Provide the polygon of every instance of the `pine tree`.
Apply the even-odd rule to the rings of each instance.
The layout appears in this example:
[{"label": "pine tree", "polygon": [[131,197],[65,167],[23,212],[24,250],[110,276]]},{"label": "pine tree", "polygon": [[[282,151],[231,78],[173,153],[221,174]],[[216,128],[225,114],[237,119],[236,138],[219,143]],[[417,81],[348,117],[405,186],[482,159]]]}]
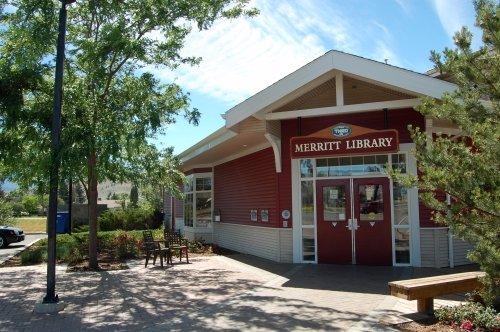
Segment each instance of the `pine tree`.
[{"label": "pine tree", "polygon": [[[456,47],[452,49],[446,49],[440,54],[433,51],[430,56],[437,68],[458,86],[454,92],[446,94],[441,100],[425,99],[418,109],[422,114],[433,119],[444,119],[452,122],[460,131],[460,136],[438,135],[431,139],[423,132],[416,128],[410,128],[416,147],[416,156],[420,177],[402,178],[408,186],[415,185],[419,188],[422,201],[435,211],[432,220],[449,227],[453,234],[473,244],[476,248],[468,255],[472,261],[478,263],[488,276],[486,281],[487,289],[485,300],[491,303],[499,297],[500,275],[500,102],[500,5],[491,1],[482,0],[475,2],[476,14],[476,24],[482,31],[482,45],[478,51],[471,49],[472,34],[466,27],[456,33],[454,39]],[[451,205],[441,199],[443,193],[447,194]]]}]

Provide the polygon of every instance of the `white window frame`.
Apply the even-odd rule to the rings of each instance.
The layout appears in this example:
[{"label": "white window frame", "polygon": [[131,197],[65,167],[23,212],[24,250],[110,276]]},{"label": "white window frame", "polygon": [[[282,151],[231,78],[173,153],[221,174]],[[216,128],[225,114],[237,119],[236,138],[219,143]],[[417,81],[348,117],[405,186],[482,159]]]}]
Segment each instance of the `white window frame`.
[{"label": "white window frame", "polygon": [[[411,188],[407,189],[408,201],[408,218],[409,224],[397,226],[394,223],[393,181],[388,175],[384,174],[353,175],[347,176],[325,177],[316,177],[316,158],[301,158],[304,159],[312,159],[313,173],[312,177],[307,177],[301,178],[300,169],[300,159],[291,159],[292,183],[292,210],[293,222],[292,226],[293,236],[293,263],[317,263],[318,258],[317,227],[316,180],[339,179],[350,179],[380,177],[387,177],[390,181],[391,227],[392,249],[392,260],[393,266],[420,266],[420,229],[419,225],[418,192],[417,188]],[[302,209],[301,192],[301,181],[313,181],[314,199],[314,225],[302,225],[301,214]],[[395,228],[405,228],[409,229],[410,235],[409,243],[410,247],[410,263],[396,263],[395,258]],[[389,164],[392,168],[392,154],[405,154],[406,174],[417,175],[416,159],[411,151],[415,146],[415,143],[404,143],[399,145],[399,151],[387,154]],[[302,228],[315,228],[315,261],[304,261],[302,251]],[[331,156],[334,157],[343,157],[341,156]]]},{"label": "white window frame", "polygon": [[[214,187],[213,178],[213,172],[207,172],[205,173],[196,173],[186,176],[187,179],[192,182],[193,187],[191,191],[184,192],[185,195],[192,194],[193,196],[192,212],[193,214],[193,226],[186,226],[185,212],[184,215],[184,226],[190,229],[197,230],[211,230],[213,227],[213,220],[214,202],[213,191]],[[207,193],[210,192],[211,202],[211,220],[208,227],[197,227],[196,200],[197,193]],[[196,178],[211,178],[211,190],[204,190],[196,191]]]}]

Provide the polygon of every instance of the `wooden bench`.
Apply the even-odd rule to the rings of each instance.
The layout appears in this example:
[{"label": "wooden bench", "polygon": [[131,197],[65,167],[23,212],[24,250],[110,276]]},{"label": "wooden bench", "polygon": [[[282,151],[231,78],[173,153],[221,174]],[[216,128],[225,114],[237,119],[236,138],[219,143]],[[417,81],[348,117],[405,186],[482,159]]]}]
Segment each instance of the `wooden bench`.
[{"label": "wooden bench", "polygon": [[433,301],[435,297],[443,295],[457,293],[473,291],[477,289],[481,286],[480,277],[486,276],[484,272],[466,272],[460,273],[413,279],[389,282],[390,295],[409,300],[417,300],[417,307],[419,313],[433,314]]}]

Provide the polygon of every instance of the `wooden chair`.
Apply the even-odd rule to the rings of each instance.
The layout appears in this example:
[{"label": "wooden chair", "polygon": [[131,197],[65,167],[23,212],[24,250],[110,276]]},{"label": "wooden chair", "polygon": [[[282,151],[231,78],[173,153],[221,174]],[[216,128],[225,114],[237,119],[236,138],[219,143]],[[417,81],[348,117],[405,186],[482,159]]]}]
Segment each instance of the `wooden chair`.
[{"label": "wooden chair", "polygon": [[167,246],[163,248],[159,244],[164,241],[155,241],[152,234],[151,230],[144,230],[143,233],[144,246],[143,248],[146,254],[145,268],[146,267],[151,256],[153,256],[153,265],[155,265],[156,259],[159,255],[161,267],[163,268],[163,260],[164,258],[167,264],[172,264],[172,254],[171,249]]},{"label": "wooden chair", "polygon": [[185,255],[187,264],[189,262],[188,249],[188,245],[186,240],[182,238],[182,236],[177,232],[173,232],[169,229],[165,229],[164,232],[165,245],[169,247],[172,251],[177,250],[179,251],[179,261],[182,261],[182,257],[184,253]]}]

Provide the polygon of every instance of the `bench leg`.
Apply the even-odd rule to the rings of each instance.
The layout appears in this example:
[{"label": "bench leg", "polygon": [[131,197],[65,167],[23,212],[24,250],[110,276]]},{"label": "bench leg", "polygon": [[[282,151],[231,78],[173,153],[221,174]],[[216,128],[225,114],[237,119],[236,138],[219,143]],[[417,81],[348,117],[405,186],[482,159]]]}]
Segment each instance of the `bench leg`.
[{"label": "bench leg", "polygon": [[422,313],[430,315],[433,315],[434,311],[433,306],[433,298],[428,298],[424,299],[417,299],[417,309],[418,313]]},{"label": "bench leg", "polygon": [[146,254],[145,266],[146,268],[150,257],[150,253],[148,251]]}]

